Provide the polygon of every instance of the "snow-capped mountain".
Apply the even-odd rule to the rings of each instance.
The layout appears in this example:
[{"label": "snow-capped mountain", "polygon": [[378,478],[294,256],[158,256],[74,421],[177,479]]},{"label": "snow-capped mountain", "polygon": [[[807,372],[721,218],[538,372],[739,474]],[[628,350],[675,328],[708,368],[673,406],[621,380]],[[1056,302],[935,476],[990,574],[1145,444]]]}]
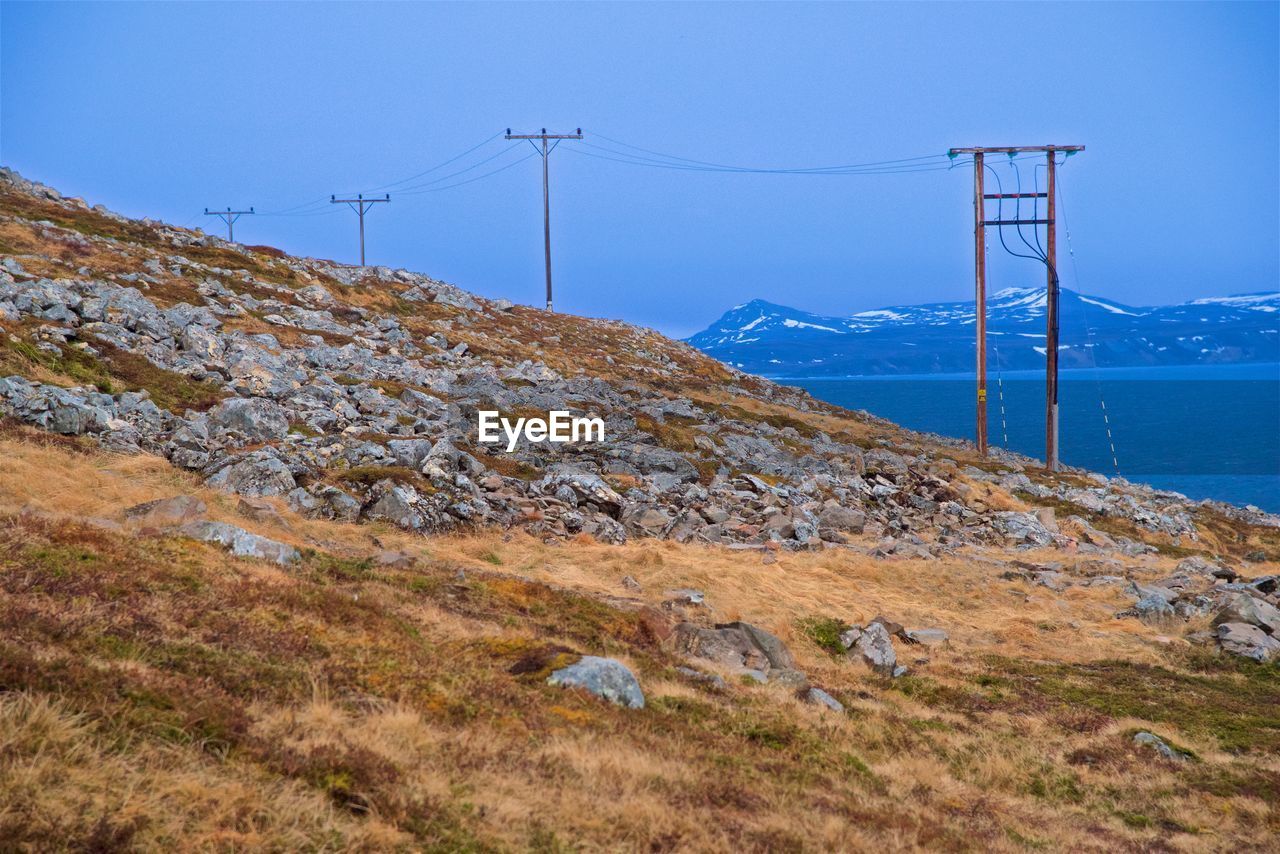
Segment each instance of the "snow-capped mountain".
[{"label": "snow-capped mountain", "polygon": [[[719,359],[749,371],[769,376],[807,377],[968,371],[974,366],[974,304],[970,301],[900,306],[865,311],[846,317],[826,317],[755,299],[730,310],[705,330],[688,338],[688,342]],[[1062,367],[1115,366],[1280,361],[1280,293],[1270,292],[1206,298],[1171,306],[1135,307],[1062,289],[1060,359]],[[989,364],[1010,370],[1042,366],[1045,354],[1045,318],[1047,296],[1045,288],[1009,288],[988,296]]]}]

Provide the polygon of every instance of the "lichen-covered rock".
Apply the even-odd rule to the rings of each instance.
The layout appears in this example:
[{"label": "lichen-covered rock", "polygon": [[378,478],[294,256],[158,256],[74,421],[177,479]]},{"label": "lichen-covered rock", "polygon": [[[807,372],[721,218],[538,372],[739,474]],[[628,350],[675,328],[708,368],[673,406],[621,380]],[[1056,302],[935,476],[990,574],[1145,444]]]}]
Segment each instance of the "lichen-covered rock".
[{"label": "lichen-covered rock", "polygon": [[615,659],[592,656],[584,656],[577,662],[567,667],[555,671],[547,678],[548,684],[582,688],[615,704],[630,708],[644,708],[645,698],[638,681],[632,672],[621,662]]},{"label": "lichen-covered rock", "polygon": [[289,420],[287,410],[273,401],[257,397],[227,399],[208,414],[208,420],[211,427],[223,433],[237,433],[249,442],[261,442],[281,439],[289,430]]}]

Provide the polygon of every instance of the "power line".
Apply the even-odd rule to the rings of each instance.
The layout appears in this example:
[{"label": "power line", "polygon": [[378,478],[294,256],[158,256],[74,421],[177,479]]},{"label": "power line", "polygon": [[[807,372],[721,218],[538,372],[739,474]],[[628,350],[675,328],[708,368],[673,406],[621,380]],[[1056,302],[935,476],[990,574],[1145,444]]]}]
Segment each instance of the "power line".
[{"label": "power line", "polygon": [[946,171],[957,164],[940,162],[858,167],[820,167],[785,169],[769,169],[746,167],[733,167],[714,165],[708,166],[677,163],[632,154],[584,142],[583,145],[605,153],[600,154],[574,149],[575,154],[632,165],[680,171],[753,174],[806,175],[887,174],[921,171]]},{"label": "power line", "polygon": [[498,138],[502,133],[498,132],[464,151],[432,167],[400,180],[372,188],[367,192],[372,192],[384,190],[400,185],[424,176],[440,169],[468,155]]},{"label": "power line", "polygon": [[[669,160],[681,161],[693,165],[735,171],[790,173],[803,172],[821,172],[908,163],[914,161],[921,161],[947,157],[947,154],[932,154],[900,159],[865,163],[818,167],[782,168],[744,167],[697,160],[663,153],[624,142],[593,131],[594,135],[609,142]],[[598,146],[591,147],[602,148]]]},{"label": "power line", "polygon": [[532,152],[503,166],[483,174],[457,183],[409,192],[402,192],[397,195],[403,196],[407,195],[411,196],[443,191],[466,185],[483,179],[507,170],[538,155]]}]

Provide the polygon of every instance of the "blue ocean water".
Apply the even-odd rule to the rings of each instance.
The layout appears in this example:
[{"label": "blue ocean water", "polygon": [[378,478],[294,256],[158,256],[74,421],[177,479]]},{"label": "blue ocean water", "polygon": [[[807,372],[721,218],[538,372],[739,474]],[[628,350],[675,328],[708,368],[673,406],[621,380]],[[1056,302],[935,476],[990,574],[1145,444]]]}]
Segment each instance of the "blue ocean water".
[{"label": "blue ocean water", "polygon": [[[1062,371],[1059,395],[1061,457],[1066,463],[1184,493],[1194,498],[1211,498],[1280,512],[1280,364],[1176,366]],[[962,438],[974,437],[975,389],[972,374],[826,379],[778,378],[832,404],[873,412],[910,428]],[[1020,371],[989,374],[988,406],[989,442],[1038,458],[1044,458],[1044,380],[1042,372]]]}]

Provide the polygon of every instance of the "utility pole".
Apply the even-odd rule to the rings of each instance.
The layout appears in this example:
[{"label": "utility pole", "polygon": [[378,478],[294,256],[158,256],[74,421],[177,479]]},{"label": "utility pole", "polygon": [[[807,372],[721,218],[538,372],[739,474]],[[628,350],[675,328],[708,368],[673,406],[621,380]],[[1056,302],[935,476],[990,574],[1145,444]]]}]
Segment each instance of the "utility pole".
[{"label": "utility pole", "polygon": [[[948,155],[972,154],[975,171],[976,321],[978,354],[977,407],[977,442],[980,455],[987,456],[986,382],[985,227],[1011,225],[1045,226],[1047,240],[1042,259],[1046,266],[1047,281],[1046,318],[1046,426],[1045,459],[1048,470],[1057,472],[1059,467],[1058,351],[1059,347],[1059,281],[1056,269],[1056,233],[1055,206],[1056,152],[1062,152],[1067,156],[1086,150],[1084,146],[1042,146],[988,147],[951,148]],[[1011,157],[1029,153],[1044,153],[1047,158],[1048,178],[1046,192],[1018,193],[985,193],[984,188],[984,154],[1003,153]],[[1047,209],[1045,218],[986,219],[986,200],[1046,198]]]},{"label": "utility pole", "polygon": [[[544,240],[546,287],[546,308],[548,312],[553,311],[550,232],[549,217],[549,199],[548,156],[563,139],[583,139],[581,128],[577,128],[574,134],[548,134],[544,127],[539,134],[512,134],[508,127],[505,137],[507,140],[526,139],[538,150],[542,158],[543,197],[544,217]],[[534,140],[541,140],[540,148]],[[556,140],[549,148],[549,140]]]},{"label": "utility pole", "polygon": [[358,194],[355,199],[337,199],[335,195],[331,195],[331,204],[345,203],[358,213],[359,223],[360,251],[360,266],[365,266],[365,239],[364,218],[367,211],[372,208],[372,204],[389,202],[389,195],[385,195],[382,199],[372,198],[367,200],[363,198],[362,194]]},{"label": "utility pole", "polygon": [[986,335],[986,275],[984,179],[984,155],[979,152],[974,154],[975,206],[975,320],[977,339],[977,364],[976,439],[979,455],[985,458],[988,454]]},{"label": "utility pole", "polygon": [[226,223],[228,230],[228,242],[234,242],[233,231],[234,222],[242,215],[251,215],[255,212],[252,206],[246,211],[232,211],[229,207],[224,211],[211,211],[206,207],[204,211],[204,215],[211,215],[219,217]]}]

